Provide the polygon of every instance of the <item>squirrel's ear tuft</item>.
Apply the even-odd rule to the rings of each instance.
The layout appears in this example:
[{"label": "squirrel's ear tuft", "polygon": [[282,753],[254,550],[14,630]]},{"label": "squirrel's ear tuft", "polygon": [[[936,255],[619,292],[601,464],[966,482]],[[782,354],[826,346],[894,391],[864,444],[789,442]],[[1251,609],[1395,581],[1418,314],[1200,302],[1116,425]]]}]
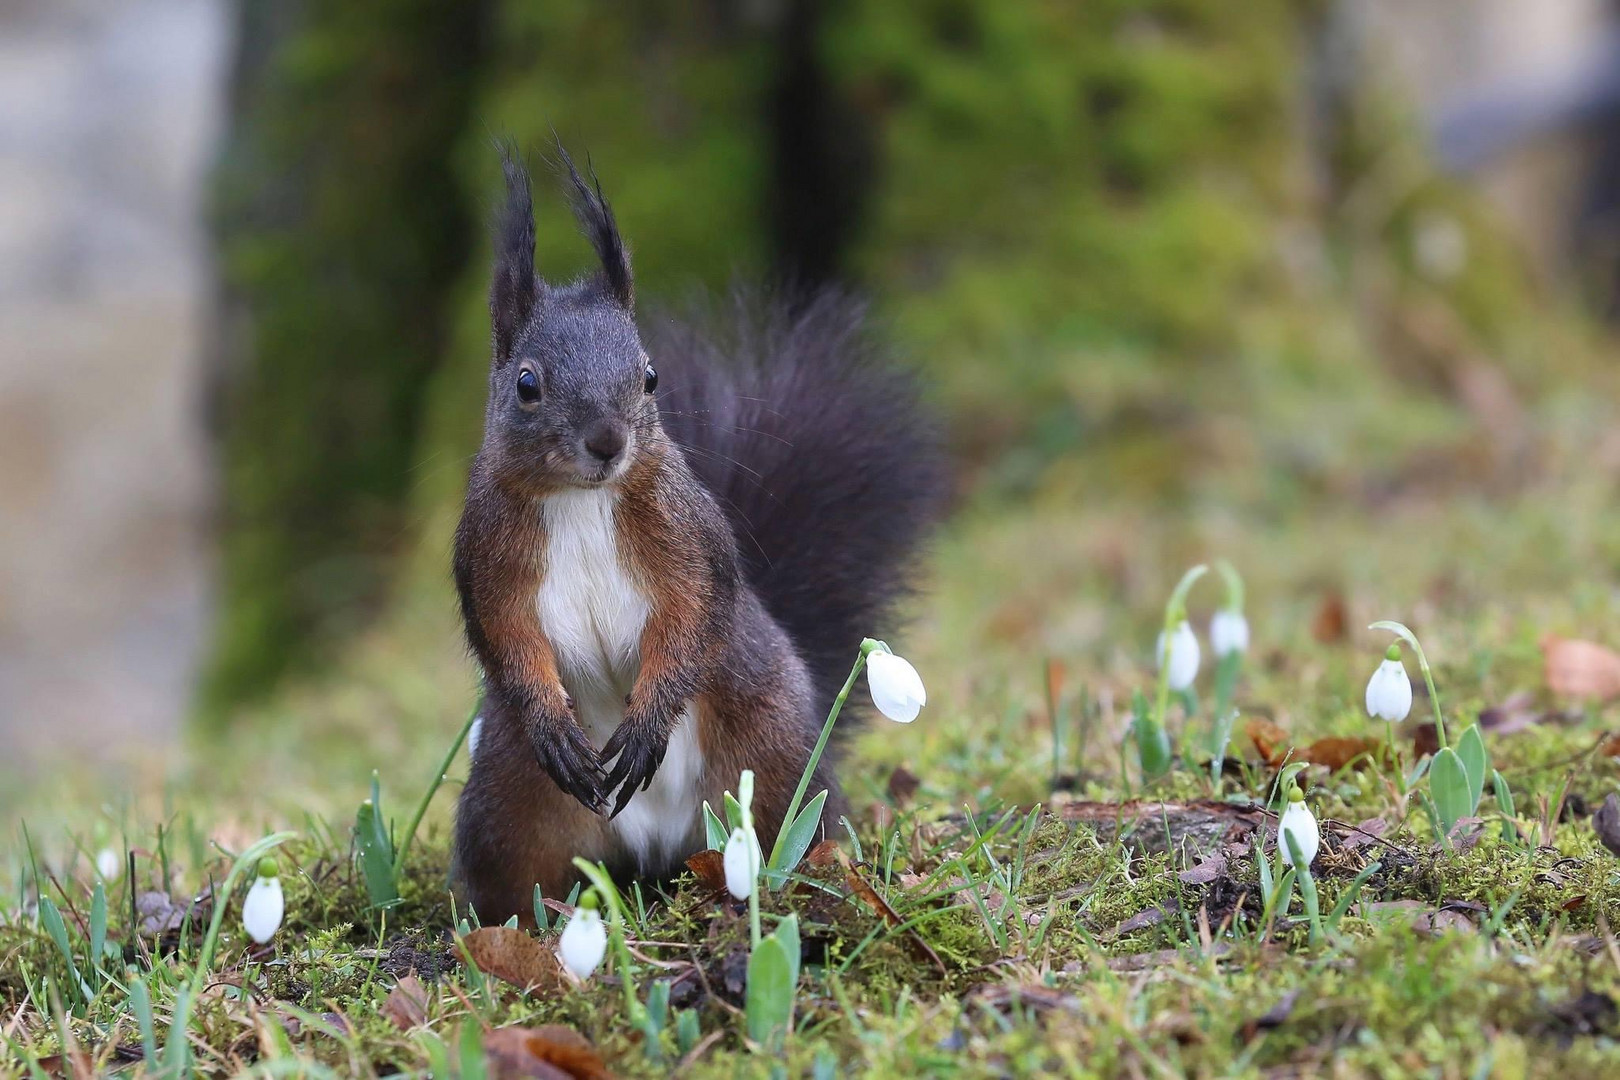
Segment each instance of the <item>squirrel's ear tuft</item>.
[{"label": "squirrel's ear tuft", "polygon": [[509,361],[518,336],[532,315],[541,286],[535,274],[535,230],[529,174],[514,146],[504,143],[500,146],[506,190],[504,203],[497,216],[494,231],[494,268],[489,301],[494,337],[494,361],[497,366]]},{"label": "squirrel's ear tuft", "polygon": [[600,184],[587,157],[588,182],[580,174],[559,138],[555,144],[556,153],[567,174],[572,190],[572,206],[581,227],[595,249],[601,263],[606,287],[613,299],[627,312],[633,311],[633,285],[629,253],[619,232],[611,208],[602,193]]}]

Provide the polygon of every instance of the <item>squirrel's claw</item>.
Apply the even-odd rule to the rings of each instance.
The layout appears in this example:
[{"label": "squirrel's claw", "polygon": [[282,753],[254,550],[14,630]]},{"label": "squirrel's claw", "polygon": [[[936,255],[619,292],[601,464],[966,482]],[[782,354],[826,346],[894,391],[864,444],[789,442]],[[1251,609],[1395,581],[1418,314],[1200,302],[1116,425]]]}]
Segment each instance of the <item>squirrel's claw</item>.
[{"label": "squirrel's claw", "polygon": [[647,790],[654,778],[667,750],[667,739],[663,739],[639,726],[627,721],[620,725],[602,751],[603,761],[618,758],[603,785],[603,790],[610,795],[617,793],[610,819],[622,812],[637,792]]},{"label": "squirrel's claw", "polygon": [[560,789],[594,812],[601,813],[606,807],[606,799],[601,783],[602,766],[596,751],[577,724],[571,724],[547,738],[535,740],[536,755],[542,767]]}]

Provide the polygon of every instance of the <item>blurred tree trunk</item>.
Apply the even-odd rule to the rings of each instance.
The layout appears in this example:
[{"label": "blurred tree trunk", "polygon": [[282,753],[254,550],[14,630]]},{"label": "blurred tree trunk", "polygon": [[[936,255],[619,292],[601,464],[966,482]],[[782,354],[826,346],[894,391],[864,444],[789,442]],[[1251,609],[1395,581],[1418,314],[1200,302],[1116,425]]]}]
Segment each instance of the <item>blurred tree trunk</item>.
[{"label": "blurred tree trunk", "polygon": [[214,224],[221,282],[219,379],[212,409],[223,452],[221,602],[215,652],[201,699],[206,717],[265,688],[289,666],[319,657],[335,638],[355,628],[381,594],[392,551],[404,541],[402,507],[414,466],[428,377],[439,361],[451,314],[450,292],[468,256],[474,228],[448,152],[470,123],[476,70],[485,51],[488,5],[464,0],[378,0],[347,4],[242,0],[230,130],[217,179]]}]

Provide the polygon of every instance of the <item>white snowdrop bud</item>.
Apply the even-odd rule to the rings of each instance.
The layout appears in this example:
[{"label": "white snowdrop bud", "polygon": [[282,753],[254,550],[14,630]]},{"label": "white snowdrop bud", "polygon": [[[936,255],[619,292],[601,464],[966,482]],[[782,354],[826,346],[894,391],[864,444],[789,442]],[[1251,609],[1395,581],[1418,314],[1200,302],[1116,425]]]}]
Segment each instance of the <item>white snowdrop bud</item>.
[{"label": "white snowdrop bud", "polygon": [[275,860],[267,857],[260,861],[257,879],[249,890],[243,905],[242,918],[244,929],[255,942],[262,945],[268,942],[278,930],[284,916],[284,898]]},{"label": "white snowdrop bud", "polygon": [[1294,866],[1294,861],[1291,850],[1286,838],[1291,836],[1299,848],[1301,856],[1307,866],[1314,860],[1320,845],[1320,832],[1318,822],[1303,800],[1303,793],[1295,786],[1289,793],[1289,803],[1279,819],[1278,846],[1281,857],[1285,865]]},{"label": "white snowdrop bud", "polygon": [[558,955],[562,964],[575,978],[583,981],[591,976],[605,957],[608,939],[606,926],[597,908],[598,900],[594,890],[588,890],[580,899],[579,903],[563,930],[559,940]]},{"label": "white snowdrop bud", "polygon": [[723,854],[723,865],[727,890],[736,900],[744,900],[749,897],[758,873],[759,861],[755,844],[745,830],[739,827],[732,832]]},{"label": "white snowdrop bud", "polygon": [[918,673],[908,661],[880,647],[872,650],[867,657],[867,679],[873,702],[882,714],[896,722],[909,723],[915,720],[926,701],[926,691]]},{"label": "white snowdrop bud", "polygon": [[96,856],[95,863],[96,871],[99,877],[106,881],[114,881],[119,875],[124,861],[113,848],[102,848]]},{"label": "white snowdrop bud", "polygon": [[1371,717],[1392,722],[1404,720],[1410,711],[1413,700],[1411,684],[1401,659],[1399,647],[1393,644],[1386,653],[1386,658],[1374,672],[1367,686],[1365,699],[1366,709]]},{"label": "white snowdrop bud", "polygon": [[[1182,691],[1191,687],[1196,678],[1200,662],[1200,645],[1188,621],[1183,620],[1176,628],[1170,638],[1168,666],[1168,683],[1171,690]],[[1156,656],[1161,667],[1165,666],[1166,641],[1165,636],[1161,631],[1156,648]]]},{"label": "white snowdrop bud", "polygon": [[1213,653],[1218,658],[1234,653],[1242,653],[1248,649],[1250,638],[1249,626],[1242,612],[1234,609],[1221,609],[1212,617],[1210,625],[1210,639]]}]

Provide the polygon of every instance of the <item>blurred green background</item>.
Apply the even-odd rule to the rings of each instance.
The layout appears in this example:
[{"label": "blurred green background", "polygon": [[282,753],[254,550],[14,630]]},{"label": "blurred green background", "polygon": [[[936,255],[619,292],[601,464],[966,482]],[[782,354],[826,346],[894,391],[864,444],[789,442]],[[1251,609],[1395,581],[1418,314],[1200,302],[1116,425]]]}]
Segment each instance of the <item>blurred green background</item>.
[{"label": "blurred green background", "polygon": [[[499,190],[495,140],[510,137],[538,164],[539,267],[556,279],[588,269],[588,249],[540,162],[555,133],[594,164],[633,248],[643,320],[666,318],[697,294],[756,278],[848,286],[871,298],[874,328],[917,373],[950,432],[958,495],[912,615],[916,643],[965,680],[1026,680],[1044,655],[1080,661],[1096,679],[1136,661],[1162,592],[1188,562],[1226,554],[1252,576],[1258,618],[1298,627],[1325,593],[1404,612],[1418,595],[1477,599],[1495,581],[1515,593],[1611,582],[1620,559],[1613,280],[1620,263],[1612,5],[1596,0],[1395,3],[1391,0],[1018,0],[712,0],[702,3],[144,0],[126,11],[32,1],[0,17],[0,41],[19,62],[70,41],[85,87],[30,100],[115,120],[4,127],[8,161],[59,165],[9,202],[35,213],[61,191],[59,231],[8,232],[3,268],[37,290],[0,309],[21,319],[0,378],[35,373],[53,388],[37,401],[9,380],[0,411],[0,507],[27,523],[0,543],[0,715],[50,750],[67,724],[82,750],[130,741],[170,747],[183,713],[237,737],[352,693],[371,663],[389,690],[366,740],[446,733],[473,690],[448,580],[448,541],[480,423],[488,349],[486,225]],[[146,224],[194,253],[184,292],[168,291],[169,265],[126,241],[159,162],[177,179],[175,205]],[[139,321],[176,306],[195,313],[184,332]],[[162,455],[125,426],[174,429]],[[46,86],[27,64],[12,67],[20,86]],[[171,92],[143,98],[137,69]],[[196,355],[158,379],[156,359]],[[193,133],[173,154],[158,134]],[[166,499],[162,530],[142,517]]]},{"label": "blurred green background", "polygon": [[[229,132],[215,187],[214,227],[241,374],[225,393],[225,517],[219,633],[205,679],[204,712],[218,721],[374,618],[411,552],[426,549],[422,571],[441,575],[444,532],[478,431],[487,345],[485,220],[498,185],[492,139],[509,136],[538,154],[556,133],[593,160],[632,243],[646,318],[692,291],[751,276],[850,283],[873,296],[879,324],[948,418],[965,493],[981,503],[1221,499],[1235,512],[1284,513],[1370,487],[1399,488],[1413,468],[1449,469],[1480,483],[1511,465],[1513,432],[1492,431],[1521,389],[1595,362],[1587,350],[1526,344],[1516,331],[1555,308],[1469,190],[1436,174],[1411,111],[1374,76],[1321,85],[1333,6],[1319,2],[1179,0],[875,3],[862,0],[663,4],[385,2],[315,5],[245,2]],[[588,252],[559,200],[540,185],[539,266],[559,278],[584,270]],[[1425,228],[1466,246],[1462,256],[1425,269],[1418,256]]]}]

